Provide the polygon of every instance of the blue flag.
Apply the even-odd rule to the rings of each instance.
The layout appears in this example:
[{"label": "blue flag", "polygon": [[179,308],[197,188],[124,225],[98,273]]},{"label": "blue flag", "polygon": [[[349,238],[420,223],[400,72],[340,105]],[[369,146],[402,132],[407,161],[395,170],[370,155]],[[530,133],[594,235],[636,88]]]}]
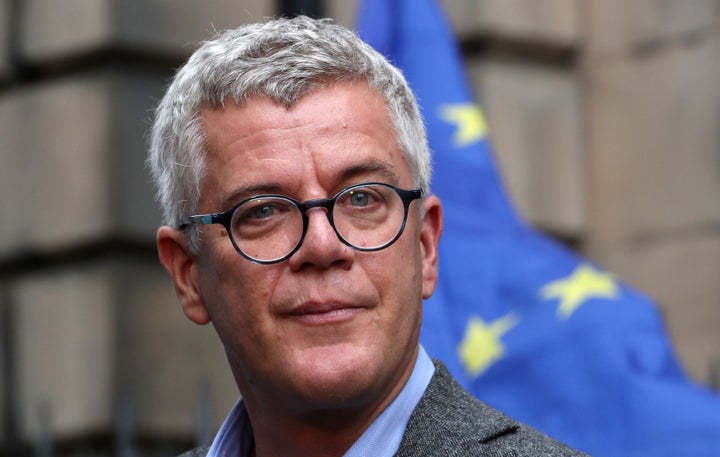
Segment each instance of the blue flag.
[{"label": "blue flag", "polygon": [[420,102],[434,156],[433,190],[444,202],[445,228],[440,249],[440,280],[434,296],[425,303],[421,341],[431,355],[443,360],[459,381],[477,397],[521,421],[594,456],[720,457],[720,396],[691,382],[679,367],[656,308],[649,299],[625,285],[613,275],[524,224],[512,208],[494,166],[483,114],[470,93],[457,44],[441,11],[433,0],[364,0],[357,28],[363,38],[402,69]]}]

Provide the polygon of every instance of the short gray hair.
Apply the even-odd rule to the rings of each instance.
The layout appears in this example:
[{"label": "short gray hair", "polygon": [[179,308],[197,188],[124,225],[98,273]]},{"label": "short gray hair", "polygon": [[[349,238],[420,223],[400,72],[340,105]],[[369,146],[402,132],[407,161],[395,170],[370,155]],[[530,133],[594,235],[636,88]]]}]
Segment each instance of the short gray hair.
[{"label": "short gray hair", "polygon": [[[363,41],[353,32],[326,19],[317,20],[300,16],[292,19],[272,19],[263,23],[247,25],[220,33],[212,39],[203,43],[177,72],[155,112],[155,119],[152,127],[148,163],[155,185],[165,224],[179,228],[183,217],[197,213],[201,186],[205,171],[205,139],[199,116],[200,107],[222,108],[227,101],[242,103],[252,96],[263,96],[290,107],[298,100],[312,91],[340,81],[365,81],[384,97],[399,146],[404,153],[416,185],[429,192],[431,167],[425,129],[415,98],[401,72]],[[190,235],[191,249],[198,247],[198,233],[195,229]]]}]

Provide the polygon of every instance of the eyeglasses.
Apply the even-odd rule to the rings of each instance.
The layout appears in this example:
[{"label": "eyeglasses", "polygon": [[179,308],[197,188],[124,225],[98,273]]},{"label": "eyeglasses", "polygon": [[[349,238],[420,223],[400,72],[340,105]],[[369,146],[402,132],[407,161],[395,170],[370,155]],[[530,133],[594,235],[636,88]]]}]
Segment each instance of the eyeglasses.
[{"label": "eyeglasses", "polygon": [[221,224],[225,227],[236,250],[246,259],[261,264],[272,264],[288,259],[300,248],[307,232],[308,220],[307,211],[313,208],[326,208],[328,220],[341,242],[356,250],[366,252],[382,250],[395,242],[405,229],[410,202],[423,196],[423,189],[404,190],[385,183],[371,182],[349,186],[329,199],[322,198],[301,202],[282,195],[259,195],[243,201],[224,213],[218,213],[188,216],[182,221],[181,229],[193,224]]}]

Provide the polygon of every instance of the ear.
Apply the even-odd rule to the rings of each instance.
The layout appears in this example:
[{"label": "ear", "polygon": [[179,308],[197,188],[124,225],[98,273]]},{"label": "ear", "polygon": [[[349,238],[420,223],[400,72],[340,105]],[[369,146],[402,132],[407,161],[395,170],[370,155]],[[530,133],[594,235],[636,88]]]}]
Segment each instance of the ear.
[{"label": "ear", "polygon": [[428,299],[432,294],[438,281],[438,244],[443,230],[442,209],[440,201],[436,196],[431,195],[423,199],[424,216],[422,222],[420,238],[422,259],[423,299]]},{"label": "ear", "polygon": [[188,248],[186,236],[180,231],[168,226],[162,226],[157,233],[157,245],[160,262],[172,278],[177,296],[187,317],[192,321],[201,325],[207,324],[210,320],[210,315],[202,300],[199,292],[197,272],[197,260]]}]

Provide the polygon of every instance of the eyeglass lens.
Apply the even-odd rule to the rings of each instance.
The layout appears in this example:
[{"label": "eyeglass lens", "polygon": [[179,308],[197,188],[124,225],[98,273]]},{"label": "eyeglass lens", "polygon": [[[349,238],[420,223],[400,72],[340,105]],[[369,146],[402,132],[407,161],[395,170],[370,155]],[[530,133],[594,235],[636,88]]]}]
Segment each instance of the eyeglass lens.
[{"label": "eyeglass lens", "polygon": [[[401,229],[405,218],[405,210],[403,200],[392,187],[379,184],[371,184],[347,189],[336,196],[329,217],[339,237],[346,243],[359,250],[374,250],[393,240]],[[247,256],[260,261],[269,261],[284,257],[296,248],[303,238],[305,229],[305,217],[301,208],[290,198],[272,196],[254,198],[241,205],[235,210],[231,222],[232,235],[237,248]]]}]

